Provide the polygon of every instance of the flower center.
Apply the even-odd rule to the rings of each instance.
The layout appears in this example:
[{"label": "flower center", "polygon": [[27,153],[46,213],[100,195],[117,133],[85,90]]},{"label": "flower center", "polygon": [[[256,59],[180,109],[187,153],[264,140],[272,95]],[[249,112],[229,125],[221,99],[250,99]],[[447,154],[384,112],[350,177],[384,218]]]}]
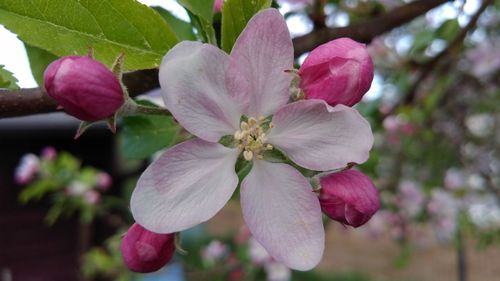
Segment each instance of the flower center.
[{"label": "flower center", "polygon": [[[263,152],[268,150],[272,150],[273,148],[271,144],[266,143],[266,135],[263,126],[262,126],[265,121],[265,117],[260,117],[258,120],[252,117],[246,121],[242,121],[240,125],[240,129],[234,133],[234,139],[238,142],[237,147],[243,152],[243,156],[245,160],[250,161],[255,157],[257,159],[263,159]],[[272,123],[269,123],[269,128],[272,128]]]}]

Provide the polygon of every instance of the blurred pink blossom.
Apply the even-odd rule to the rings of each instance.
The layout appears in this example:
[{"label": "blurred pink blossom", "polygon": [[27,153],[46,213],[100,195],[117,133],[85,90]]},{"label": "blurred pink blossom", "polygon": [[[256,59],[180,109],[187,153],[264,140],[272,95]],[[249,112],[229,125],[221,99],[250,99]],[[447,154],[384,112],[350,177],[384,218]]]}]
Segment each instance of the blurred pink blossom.
[{"label": "blurred pink blossom", "polygon": [[36,155],[29,153],[31,154],[25,154],[21,159],[19,164],[16,168],[14,178],[15,182],[20,185],[24,185],[30,182],[34,178],[37,173],[39,169],[39,159]]},{"label": "blurred pink blossom", "polygon": [[48,147],[44,147],[41,152],[41,157],[43,160],[47,160],[51,161],[56,159],[57,156],[57,152],[55,148],[51,146],[46,146]]},{"label": "blurred pink blossom", "polygon": [[458,189],[462,187],[466,184],[466,180],[464,175],[462,171],[456,168],[451,168],[446,171],[444,181],[444,187],[450,190],[454,190]]},{"label": "blurred pink blossom", "polygon": [[413,218],[421,212],[423,208],[425,198],[423,193],[420,187],[417,183],[412,181],[405,180],[400,183],[399,188],[399,193],[396,197],[396,204],[400,209],[404,217],[408,219]]},{"label": "blurred pink blossom", "polygon": [[272,260],[271,256],[269,254],[265,248],[256,240],[253,237],[249,239],[249,252],[251,260],[254,264],[258,265],[262,265]]},{"label": "blurred pink blossom", "polygon": [[94,190],[89,190],[84,193],[84,198],[87,203],[93,205],[97,204],[99,202],[101,197],[100,193]]},{"label": "blurred pink blossom", "polygon": [[292,273],[290,269],[284,265],[275,261],[267,263],[264,267],[267,275],[267,280],[270,281],[288,281],[291,279],[291,275]]},{"label": "blurred pink blossom", "polygon": [[65,190],[68,195],[73,196],[80,196],[84,194],[87,191],[91,189],[91,187],[84,183],[80,181],[72,181],[66,188]]},{"label": "blurred pink blossom", "polygon": [[202,249],[201,254],[202,258],[206,261],[210,263],[214,263],[217,261],[222,259],[229,254],[229,249],[227,245],[222,242],[218,240],[212,240],[206,247]]},{"label": "blurred pink blossom", "polygon": [[109,189],[112,185],[112,179],[110,175],[108,173],[104,172],[101,172],[97,174],[96,179],[96,187],[103,191],[105,191]]},{"label": "blurred pink blossom", "polygon": [[455,233],[457,225],[457,218],[458,214],[459,202],[449,193],[440,189],[434,189],[432,192],[431,199],[427,206],[427,210],[431,216],[431,224],[439,240],[451,240]]}]

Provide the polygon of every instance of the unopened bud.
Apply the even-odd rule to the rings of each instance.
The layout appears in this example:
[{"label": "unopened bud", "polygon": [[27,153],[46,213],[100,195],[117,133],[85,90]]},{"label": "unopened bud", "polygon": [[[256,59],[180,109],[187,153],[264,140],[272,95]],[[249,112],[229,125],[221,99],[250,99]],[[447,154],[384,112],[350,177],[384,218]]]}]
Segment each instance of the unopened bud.
[{"label": "unopened bud", "polygon": [[340,104],[352,106],[360,101],[363,96],[370,88],[373,77],[373,63],[366,49],[365,45],[352,40],[348,38],[340,38],[321,45],[310,52],[299,70],[300,82],[300,88],[304,91],[306,99],[321,99],[333,106]]},{"label": "unopened bud", "polygon": [[380,202],[378,193],[375,187],[369,178],[361,172],[354,170],[346,170],[337,173],[333,173],[320,178],[320,184],[321,186],[319,199],[322,210],[328,217],[343,224],[358,227],[367,222],[376,212],[380,207]]},{"label": "unopened bud", "polygon": [[175,251],[175,234],[159,234],[147,230],[135,222],[130,228],[127,233],[122,239],[120,248],[122,256],[126,266],[132,271],[142,273],[157,271],[170,261]]},{"label": "unopened bud", "polygon": [[65,112],[81,120],[88,121],[95,121],[107,118],[113,115],[120,107],[124,102],[124,96],[122,88],[118,79],[113,72],[104,65],[97,61],[89,57],[83,56],[68,56],[59,59],[51,63],[44,72],[44,85],[48,95],[55,99]]}]

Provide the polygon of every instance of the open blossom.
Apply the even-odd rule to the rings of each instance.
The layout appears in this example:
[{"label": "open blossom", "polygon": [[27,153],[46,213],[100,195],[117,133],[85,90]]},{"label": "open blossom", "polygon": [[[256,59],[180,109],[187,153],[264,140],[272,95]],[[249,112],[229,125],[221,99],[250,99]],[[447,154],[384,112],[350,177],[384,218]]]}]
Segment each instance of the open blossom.
[{"label": "open blossom", "polygon": [[[140,177],[131,199],[131,210],[136,221],[151,231],[159,233],[170,233],[182,231],[210,219],[227,203],[238,185],[238,178],[234,167],[239,156],[253,164],[251,170],[241,184],[240,197],[244,219],[251,233],[275,260],[297,270],[310,270],[320,261],[324,248],[324,233],[319,202],[308,181],[299,171],[287,164],[265,161],[265,153],[277,148],[298,165],[308,169],[322,171],[341,168],[352,162],[361,163],[367,160],[373,141],[373,136],[368,122],[354,109],[341,105],[332,107],[322,100],[306,100],[289,103],[291,76],[287,71],[293,68],[293,45],[284,19],[276,9],[267,9],[260,12],[252,18],[237,40],[230,55],[212,45],[186,41],[178,44],[167,53],[160,67],[159,78],[165,105],[180,124],[196,137],[170,148],[153,162]],[[232,144],[225,146],[218,142],[223,137],[232,139]]]}]

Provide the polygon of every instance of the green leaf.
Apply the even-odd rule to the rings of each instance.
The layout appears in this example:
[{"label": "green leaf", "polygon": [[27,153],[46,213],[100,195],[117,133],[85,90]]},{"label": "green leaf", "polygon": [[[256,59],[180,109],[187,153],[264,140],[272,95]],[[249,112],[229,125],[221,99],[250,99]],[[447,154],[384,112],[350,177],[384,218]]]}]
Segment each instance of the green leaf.
[{"label": "green leaf", "polygon": [[217,45],[217,39],[216,41],[215,31],[212,24],[213,20],[213,10],[214,0],[178,0],[179,3],[186,8],[193,24],[198,30],[200,33],[202,41]]},{"label": "green leaf", "polygon": [[460,26],[458,22],[458,19],[449,19],[445,21],[441,24],[441,25],[436,31],[436,37],[444,40],[449,41],[453,40],[460,31]]},{"label": "green leaf", "polygon": [[229,54],[236,40],[247,24],[250,19],[259,11],[270,7],[272,0],[254,0],[250,1],[246,0],[226,0],[222,8],[222,39],[221,41],[222,49]]},{"label": "green leaf", "polygon": [[148,157],[157,151],[170,146],[174,144],[178,133],[180,131],[180,127],[173,121],[171,117],[163,116],[140,116],[128,116],[123,118],[123,128],[121,134],[122,139],[121,146],[121,150],[126,158],[131,159],[143,159]]},{"label": "green leaf", "polygon": [[4,65],[0,65],[0,88],[13,89],[17,89],[19,88],[17,84],[18,81],[11,72],[5,69],[4,70]]},{"label": "green leaf", "polygon": [[25,44],[25,46],[29,61],[32,74],[38,85],[41,87],[43,86],[43,75],[46,68],[49,64],[58,58],[58,57],[53,54],[42,49]]},{"label": "green leaf", "polygon": [[179,3],[188,10],[202,19],[210,23],[212,23],[214,0],[178,0]]},{"label": "green leaf", "polygon": [[176,34],[179,39],[182,40],[196,41],[196,36],[193,31],[193,26],[188,22],[182,20],[171,14],[171,12],[161,7],[151,7],[159,13],[172,28]]},{"label": "green leaf", "polygon": [[422,54],[435,38],[435,35],[433,31],[428,30],[424,30],[415,34],[415,36],[413,44],[410,50],[410,54],[415,55],[417,55]]},{"label": "green leaf", "polygon": [[40,48],[59,56],[86,54],[89,47],[94,48],[96,59],[108,65],[112,64],[114,60],[120,53],[124,52],[126,57],[125,64],[125,70],[143,69],[157,67],[165,53],[179,41],[171,29],[158,13],[147,6],[133,0],[112,0],[90,1],[66,0],[34,0],[30,1],[2,0],[0,4],[0,23],[20,37],[24,42]]}]

